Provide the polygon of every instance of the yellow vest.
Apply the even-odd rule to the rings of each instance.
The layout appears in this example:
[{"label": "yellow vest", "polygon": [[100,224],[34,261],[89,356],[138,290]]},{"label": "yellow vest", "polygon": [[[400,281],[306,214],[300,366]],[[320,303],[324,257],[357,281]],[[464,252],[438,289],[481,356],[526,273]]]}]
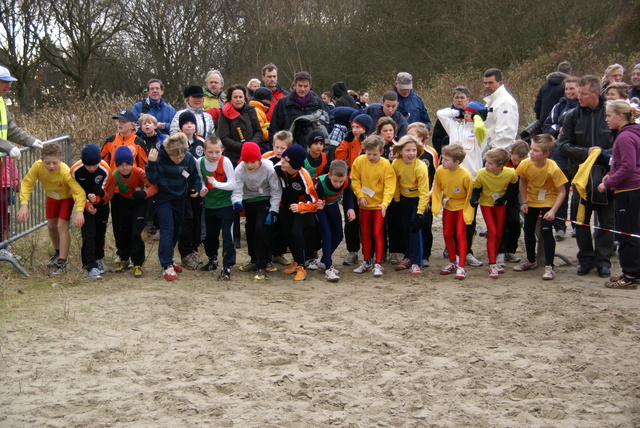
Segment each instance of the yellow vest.
[{"label": "yellow vest", "polygon": [[7,140],[8,136],[8,120],[7,113],[3,97],[0,97],[0,139],[2,139]]}]

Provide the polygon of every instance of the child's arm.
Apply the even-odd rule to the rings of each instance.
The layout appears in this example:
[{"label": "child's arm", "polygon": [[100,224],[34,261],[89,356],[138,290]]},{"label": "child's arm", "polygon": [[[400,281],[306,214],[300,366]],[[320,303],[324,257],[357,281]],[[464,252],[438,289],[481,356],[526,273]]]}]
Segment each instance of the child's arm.
[{"label": "child's arm", "polygon": [[471,205],[470,201],[472,196],[473,183],[473,179],[470,173],[466,173],[468,174],[463,178],[462,188],[466,189],[466,194],[465,203],[463,209],[463,214],[465,221],[466,225],[471,225],[475,219],[475,208]]},{"label": "child's arm", "polygon": [[555,215],[560,206],[564,200],[566,196],[566,190],[564,184],[556,188],[558,194],[552,207],[543,217],[546,221],[552,221],[555,219]]},{"label": "child's arm", "polygon": [[303,179],[305,184],[305,193],[308,195],[307,202],[299,202],[291,205],[290,208],[292,212],[304,213],[307,212],[316,212],[317,210],[318,196],[309,173],[303,168],[299,170],[299,173]]},{"label": "child's arm", "polygon": [[[76,180],[71,176],[70,172],[67,171],[63,177],[64,182],[68,185],[71,191],[72,196],[75,202],[76,219],[74,221],[75,227],[81,227],[84,223],[84,215],[83,215],[87,198],[84,190]],[[81,220],[78,218],[81,217]]]},{"label": "child's arm", "polygon": [[442,175],[444,170],[440,166],[436,171],[436,172],[432,189],[431,196],[431,210],[434,216],[437,216],[440,212],[443,202],[443,193],[441,185],[441,173]]},{"label": "child's arm", "polygon": [[[213,186],[215,188],[228,191],[234,191],[236,184],[235,175],[235,171],[231,162],[226,156],[224,159],[223,166],[227,180],[226,182],[221,182],[217,181],[211,177],[210,176],[209,181]],[[211,180],[213,179],[213,183]]]},{"label": "child's arm", "polygon": [[395,172],[391,164],[387,162],[386,173],[383,180],[384,184],[383,196],[382,203],[377,206],[381,209],[383,217],[386,215],[386,210],[392,200],[396,190],[397,184],[397,180]]},{"label": "child's arm", "polygon": [[274,169],[272,168],[268,178],[270,190],[270,211],[272,212],[279,213],[279,208],[283,193],[280,181]]},{"label": "child's arm", "polygon": [[527,181],[525,177],[524,176],[520,176],[519,187],[520,194],[522,202],[520,208],[521,212],[522,212],[526,214],[528,211],[527,190]]},{"label": "child's arm", "polygon": [[16,216],[16,220],[19,222],[25,221],[28,217],[28,205],[31,193],[39,176],[39,170],[42,163],[41,161],[37,161],[29,170],[21,182],[20,194],[20,198],[21,206]]},{"label": "child's arm", "polygon": [[160,180],[160,174],[157,167],[158,151],[157,149],[151,149],[148,156],[148,161],[149,161],[145,167],[146,178],[148,179],[150,183],[154,184],[158,184]]},{"label": "child's arm", "polygon": [[474,129],[473,131],[477,141],[478,145],[482,145],[488,135],[488,131],[482,119],[479,114],[474,114],[473,118],[474,124]]},{"label": "child's arm", "polygon": [[146,177],[145,170],[141,168],[137,170],[139,175],[140,180],[144,183],[147,188],[143,191],[146,193],[146,198],[149,198],[157,194],[158,190],[158,186],[156,185],[151,184]]},{"label": "child's arm", "polygon": [[362,191],[362,186],[360,172],[360,162],[356,159],[352,165],[351,176],[351,185],[353,193],[355,194],[358,201],[358,205],[361,207],[367,207],[368,204],[363,192]]}]

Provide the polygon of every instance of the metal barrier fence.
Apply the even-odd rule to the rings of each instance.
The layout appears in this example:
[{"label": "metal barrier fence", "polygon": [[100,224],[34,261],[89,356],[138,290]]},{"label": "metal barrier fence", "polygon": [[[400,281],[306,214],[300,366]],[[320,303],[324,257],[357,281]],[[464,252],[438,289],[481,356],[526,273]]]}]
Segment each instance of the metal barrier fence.
[{"label": "metal barrier fence", "polygon": [[[45,192],[41,185],[37,184],[32,192],[29,203],[29,216],[25,222],[19,223],[15,220],[17,212],[20,207],[19,192],[21,179],[25,176],[33,164],[42,157],[40,151],[27,147],[20,148],[21,160],[10,159],[5,153],[0,153],[0,261],[10,262],[19,272],[28,277],[29,275],[19,262],[18,257],[14,256],[7,248],[9,244],[28,235],[38,229],[47,225],[45,210],[46,198]],[[63,161],[69,166],[73,164],[71,139],[67,136],[64,136],[45,141],[43,144],[59,143],[63,150]]]}]

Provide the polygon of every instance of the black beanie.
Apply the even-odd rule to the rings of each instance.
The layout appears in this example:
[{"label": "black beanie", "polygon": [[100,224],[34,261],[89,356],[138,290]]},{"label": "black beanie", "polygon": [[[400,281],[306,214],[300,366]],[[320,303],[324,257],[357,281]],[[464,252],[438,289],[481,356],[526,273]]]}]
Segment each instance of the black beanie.
[{"label": "black beanie", "polygon": [[197,121],[195,116],[193,112],[187,110],[187,111],[183,112],[179,117],[179,129],[182,130],[183,125],[187,122],[192,122],[197,128]]}]

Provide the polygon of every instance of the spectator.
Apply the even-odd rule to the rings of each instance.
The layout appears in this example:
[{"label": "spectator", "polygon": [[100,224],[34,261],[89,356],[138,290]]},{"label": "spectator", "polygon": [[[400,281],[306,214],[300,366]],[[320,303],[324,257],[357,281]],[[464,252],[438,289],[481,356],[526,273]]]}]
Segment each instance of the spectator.
[{"label": "spectator", "polygon": [[517,102],[504,86],[502,80],[502,72],[496,68],[491,68],[485,72],[483,81],[486,95],[485,100],[488,113],[485,123],[489,133],[489,148],[504,148],[508,150],[511,144],[516,140],[519,123],[519,115]]},{"label": "spectator", "polygon": [[[217,109],[219,111],[223,106],[225,102],[224,93],[222,89],[224,85],[224,80],[219,70],[213,69],[208,71],[205,80],[206,86],[202,88],[204,98],[205,96],[203,107],[205,112],[213,109]],[[216,116],[214,120],[218,120]]]},{"label": "spectator", "polygon": [[398,95],[399,109],[409,124],[416,122],[423,122],[429,129],[431,126],[431,121],[427,110],[421,97],[413,91],[413,77],[410,73],[404,72],[399,72],[394,85],[394,90]]},{"label": "spectator", "polygon": [[604,91],[604,96],[607,101],[619,99],[626,100],[628,99],[628,87],[626,83],[622,82],[618,82],[614,83],[610,83]]},{"label": "spectator", "polygon": [[357,108],[357,104],[353,97],[349,95],[346,83],[342,81],[339,81],[333,84],[332,89],[336,107],[343,106]]},{"label": "spectator", "polygon": [[219,121],[219,135],[223,145],[225,154],[235,166],[239,162],[242,146],[246,142],[252,141],[259,145],[262,140],[262,128],[257,116],[255,106],[247,104],[247,97],[246,90],[243,85],[237,84],[227,88],[227,97],[228,101],[223,108]]},{"label": "spectator", "polygon": [[161,80],[152,77],[147,83],[147,92],[148,96],[134,104],[131,111],[138,117],[144,114],[149,114],[157,119],[156,129],[166,135],[169,135],[171,122],[177,111],[162,98],[164,91],[164,86]]},{"label": "spectator", "polygon": [[[456,86],[453,90],[452,96],[453,100],[452,109],[455,109],[462,113],[465,106],[469,103],[471,96],[469,89],[465,86]],[[449,136],[441,122],[437,120],[433,130],[432,143],[433,145],[439,156],[443,147],[449,144]]]},{"label": "spectator", "polygon": [[356,103],[358,107],[356,108],[361,109],[363,109],[369,106],[369,91],[363,89],[358,92],[358,100]]},{"label": "spectator", "polygon": [[204,104],[205,95],[201,86],[188,86],[184,91],[184,96],[186,105],[185,108],[177,112],[171,123],[171,136],[179,131],[179,119],[181,114],[186,111],[190,111],[196,116],[197,124],[196,133],[204,138],[207,138],[214,135],[215,127],[213,119],[209,113],[205,111]]},{"label": "spectator", "polygon": [[282,98],[290,94],[289,92],[281,88],[281,87],[278,83],[278,71],[277,67],[273,63],[269,63],[262,68],[262,76],[263,86],[270,90],[272,93],[273,103],[270,110],[267,113],[267,120],[271,122],[274,105]]},{"label": "spectator", "polygon": [[632,71],[631,80],[631,87],[628,92],[629,99],[636,97],[640,99],[640,62],[634,66]]},{"label": "spectator", "polygon": [[547,75],[546,81],[539,90],[534,106],[534,111],[536,115],[536,119],[542,125],[550,114],[551,110],[564,94],[564,80],[569,77],[571,70],[570,62],[564,61],[559,64],[556,72],[553,72]]},{"label": "spectator", "polygon": [[610,84],[615,83],[623,82],[624,68],[622,65],[616,63],[611,65],[606,68],[604,76],[602,78],[602,86],[601,93],[603,93]]}]

